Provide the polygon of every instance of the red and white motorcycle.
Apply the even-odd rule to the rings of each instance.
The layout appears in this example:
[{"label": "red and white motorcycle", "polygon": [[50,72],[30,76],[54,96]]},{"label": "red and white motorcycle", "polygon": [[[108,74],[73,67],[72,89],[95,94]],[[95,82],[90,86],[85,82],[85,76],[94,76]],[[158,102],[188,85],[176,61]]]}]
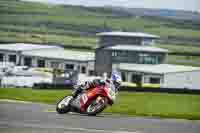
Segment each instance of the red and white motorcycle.
[{"label": "red and white motorcycle", "polygon": [[71,96],[67,96],[60,100],[57,104],[57,105],[56,109],[59,114],[65,114],[63,113],[73,112],[90,115],[95,115],[101,112],[109,105],[111,106],[114,102],[116,98],[117,92],[117,91],[113,85],[112,84],[108,84],[106,83],[105,85],[90,89],[78,95],[75,99]]}]

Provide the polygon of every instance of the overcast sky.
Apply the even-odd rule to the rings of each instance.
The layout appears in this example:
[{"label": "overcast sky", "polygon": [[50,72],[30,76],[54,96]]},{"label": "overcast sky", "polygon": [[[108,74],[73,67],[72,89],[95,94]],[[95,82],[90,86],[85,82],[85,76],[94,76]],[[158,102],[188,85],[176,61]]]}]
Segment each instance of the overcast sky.
[{"label": "overcast sky", "polygon": [[134,7],[145,8],[156,8],[173,9],[180,9],[184,10],[199,11],[200,13],[200,0],[26,0],[29,1],[34,1],[47,2],[59,4],[63,4],[63,3],[67,4],[78,5],[95,6],[109,6],[107,5],[118,6]]}]

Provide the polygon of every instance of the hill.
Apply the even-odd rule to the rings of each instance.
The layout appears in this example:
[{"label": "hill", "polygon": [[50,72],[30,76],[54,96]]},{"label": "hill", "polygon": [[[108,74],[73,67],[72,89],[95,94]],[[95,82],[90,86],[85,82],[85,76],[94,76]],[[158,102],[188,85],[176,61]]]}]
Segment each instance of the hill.
[{"label": "hill", "polygon": [[164,18],[168,18],[173,20],[186,21],[192,21],[194,23],[199,23],[200,21],[200,13],[197,11],[188,11],[180,10],[164,9],[159,9],[137,8],[121,8],[122,11],[125,11],[133,15],[142,16],[157,17]]},{"label": "hill", "polygon": [[45,4],[28,2],[24,2],[17,0],[0,0],[0,42],[21,42],[44,43],[53,44],[72,45],[75,47],[81,47],[92,48],[96,46],[97,42],[95,35],[95,33],[112,30],[135,31],[146,32],[162,36],[161,37],[161,40],[167,41],[171,40],[189,42],[193,41],[194,43],[199,42],[200,34],[200,25],[191,21],[177,21],[169,19],[165,19],[158,17],[142,16],[138,16],[124,10],[118,8],[104,7],[85,7],[81,6],[59,5],[49,5]]}]

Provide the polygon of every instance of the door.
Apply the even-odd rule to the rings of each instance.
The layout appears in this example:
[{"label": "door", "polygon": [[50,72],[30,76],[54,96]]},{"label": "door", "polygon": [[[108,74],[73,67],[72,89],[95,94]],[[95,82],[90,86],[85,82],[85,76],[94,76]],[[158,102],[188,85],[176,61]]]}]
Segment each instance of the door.
[{"label": "door", "polygon": [[24,57],[24,65],[30,67],[32,66],[32,58],[30,57]]},{"label": "door", "polygon": [[132,76],[131,81],[137,85],[137,86],[141,87],[142,85],[142,75],[140,74],[132,74]]}]

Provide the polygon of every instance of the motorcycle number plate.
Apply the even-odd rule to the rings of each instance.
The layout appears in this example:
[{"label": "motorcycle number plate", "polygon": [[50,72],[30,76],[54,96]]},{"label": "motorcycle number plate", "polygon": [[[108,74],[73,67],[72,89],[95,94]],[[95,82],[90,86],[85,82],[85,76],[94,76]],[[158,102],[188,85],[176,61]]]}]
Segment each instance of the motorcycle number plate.
[{"label": "motorcycle number plate", "polygon": [[86,103],[88,99],[87,94],[83,94],[82,96],[82,100],[84,104]]}]

